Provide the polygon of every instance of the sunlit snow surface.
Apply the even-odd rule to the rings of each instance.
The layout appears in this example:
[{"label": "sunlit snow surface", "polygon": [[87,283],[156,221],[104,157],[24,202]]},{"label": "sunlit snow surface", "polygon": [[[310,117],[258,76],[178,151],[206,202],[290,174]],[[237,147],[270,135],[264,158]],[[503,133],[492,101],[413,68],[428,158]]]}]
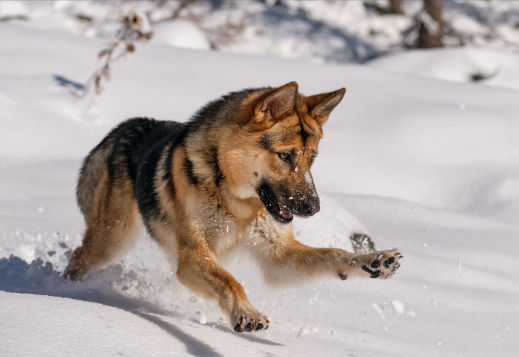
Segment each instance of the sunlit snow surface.
[{"label": "sunlit snow surface", "polygon": [[[245,355],[458,356],[516,356],[519,349],[518,218],[519,210],[519,99],[519,92],[510,87],[442,81],[361,66],[318,66],[282,60],[176,49],[150,45],[142,47],[113,67],[112,80],[101,97],[82,96],[85,85],[96,64],[95,55],[104,41],[13,24],[0,24],[0,260],[0,356],[139,356],[150,355],[241,356]],[[72,249],[79,245],[84,224],[74,200],[75,181],[81,160],[112,126],[129,117],[142,116],[184,121],[201,105],[227,92],[248,87],[281,85],[296,79],[305,95],[347,87],[347,95],[325,126],[313,175],[324,206],[318,216],[294,222],[295,235],[308,245],[350,248],[349,236],[352,232],[369,233],[379,250],[397,245],[406,257],[393,280],[327,280],[299,288],[268,290],[247,256],[228,268],[245,287],[251,303],[272,320],[270,329],[256,334],[235,334],[216,306],[193,295],[176,281],[161,250],[146,235],[121,262],[102,271],[92,272],[83,283],[70,283],[59,278]]]}]

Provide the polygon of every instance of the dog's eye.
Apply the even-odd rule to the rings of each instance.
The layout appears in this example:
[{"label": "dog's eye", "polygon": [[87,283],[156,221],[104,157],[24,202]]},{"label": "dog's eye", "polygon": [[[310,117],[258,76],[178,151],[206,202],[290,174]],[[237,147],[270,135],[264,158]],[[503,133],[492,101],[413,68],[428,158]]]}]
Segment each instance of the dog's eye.
[{"label": "dog's eye", "polygon": [[317,155],[317,153],[313,152],[312,153],[310,161],[310,164],[312,164]]},{"label": "dog's eye", "polygon": [[279,153],[278,152],[278,157],[282,160],[288,163],[292,162],[291,161],[291,157],[290,154],[283,152]]}]

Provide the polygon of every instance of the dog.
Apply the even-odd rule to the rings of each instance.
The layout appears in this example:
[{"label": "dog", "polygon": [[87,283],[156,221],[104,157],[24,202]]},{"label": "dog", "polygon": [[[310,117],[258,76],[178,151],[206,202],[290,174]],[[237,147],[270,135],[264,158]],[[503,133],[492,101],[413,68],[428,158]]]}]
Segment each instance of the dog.
[{"label": "dog", "polygon": [[323,127],[332,111],[344,97],[346,89],[310,96],[299,93],[297,83],[293,82],[281,86],[247,89],[230,93],[204,106],[186,123],[140,118],[130,119],[117,126],[93,149],[83,162],[77,188],[77,201],[87,224],[82,246],[75,249],[63,276],[72,280],[81,280],[90,270],[104,267],[123,255],[135,242],[143,227],[165,252],[180,282],[197,294],[207,299],[216,299],[236,332],[257,331],[268,328],[270,321],[250,304],[242,285],[220,264],[241,248],[246,248],[262,270],[267,284],[275,285],[294,281],[305,282],[314,278],[329,276],[344,280],[351,277],[390,278],[399,267],[403,256],[397,249],[361,254],[330,248],[313,248],[299,243],[293,236],[291,222],[294,216],[309,217],[320,211],[320,204],[310,169],[317,155]]}]

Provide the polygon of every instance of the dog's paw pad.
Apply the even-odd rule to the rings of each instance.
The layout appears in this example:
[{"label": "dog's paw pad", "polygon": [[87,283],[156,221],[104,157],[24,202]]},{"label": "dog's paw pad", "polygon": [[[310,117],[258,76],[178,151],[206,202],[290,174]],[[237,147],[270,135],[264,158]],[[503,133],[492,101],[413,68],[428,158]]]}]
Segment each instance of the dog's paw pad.
[{"label": "dog's paw pad", "polygon": [[243,330],[241,326],[243,318],[239,318],[235,326],[234,327],[234,331],[237,332],[243,332]]},{"label": "dog's paw pad", "polygon": [[254,328],[251,322],[250,322],[244,327],[244,331],[249,332],[251,332]]},{"label": "dog's paw pad", "polygon": [[[367,265],[363,265],[362,268],[362,270],[367,271],[365,272],[369,273],[371,278],[378,278],[380,276],[381,272],[380,270],[373,270],[369,269]],[[370,264],[373,265],[373,264],[374,263]]]},{"label": "dog's paw pad", "polygon": [[257,331],[264,330],[268,329],[270,321],[264,316],[257,311],[254,313],[249,312],[240,314],[238,318],[235,320],[236,322],[234,329],[235,332],[252,332]]},{"label": "dog's paw pad", "polygon": [[383,278],[387,279],[392,277],[400,266],[399,260],[403,258],[402,254],[393,249],[389,251],[377,252],[375,256],[371,260],[369,263],[362,266],[362,270],[369,274],[371,278]]},{"label": "dog's paw pad", "polygon": [[384,263],[384,265],[387,269],[388,268],[394,263],[395,259],[394,257],[392,257],[388,258]]}]

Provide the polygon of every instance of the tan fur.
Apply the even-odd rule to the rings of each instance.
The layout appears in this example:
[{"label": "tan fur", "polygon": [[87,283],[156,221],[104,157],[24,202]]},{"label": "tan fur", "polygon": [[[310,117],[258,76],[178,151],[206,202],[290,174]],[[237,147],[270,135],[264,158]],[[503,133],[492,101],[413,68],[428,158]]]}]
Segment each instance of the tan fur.
[{"label": "tan fur", "polygon": [[133,196],[130,183],[116,187],[109,193],[105,171],[95,192],[87,217],[87,227],[82,247],[75,250],[67,270],[68,274],[80,280],[89,270],[103,267],[114,261],[128,251],[135,243],[142,228],[142,224],[136,202]]},{"label": "tan fur", "polygon": [[[388,278],[398,268],[401,255],[396,249],[368,254],[352,254],[339,249],[308,247],[295,240],[292,231],[292,223],[283,224],[278,222],[291,211],[306,217],[319,211],[319,201],[310,171],[322,134],[322,126],[335,106],[342,100],[345,90],[306,97],[298,92],[297,83],[291,82],[282,87],[252,91],[239,101],[228,99],[211,118],[203,118],[195,129],[188,131],[179,145],[168,139],[158,158],[151,178],[141,182],[138,176],[132,179],[128,168],[132,158],[128,151],[139,143],[137,137],[156,125],[168,125],[151,121],[129,121],[114,130],[88,157],[83,168],[78,187],[78,199],[85,215],[87,227],[82,247],[77,248],[64,274],[71,279],[80,279],[91,269],[100,268],[112,262],[132,245],[144,221],[149,232],[168,256],[180,281],[193,291],[208,299],[216,299],[238,332],[267,328],[269,321],[250,304],[242,286],[219,263],[245,247],[262,269],[267,283],[271,285],[302,282],[325,276],[345,278],[350,276]],[[141,202],[136,194],[140,189],[155,193],[156,202]],[[119,169],[108,174],[108,155],[112,152],[110,165]],[[149,198],[147,193],[141,200]]]}]

